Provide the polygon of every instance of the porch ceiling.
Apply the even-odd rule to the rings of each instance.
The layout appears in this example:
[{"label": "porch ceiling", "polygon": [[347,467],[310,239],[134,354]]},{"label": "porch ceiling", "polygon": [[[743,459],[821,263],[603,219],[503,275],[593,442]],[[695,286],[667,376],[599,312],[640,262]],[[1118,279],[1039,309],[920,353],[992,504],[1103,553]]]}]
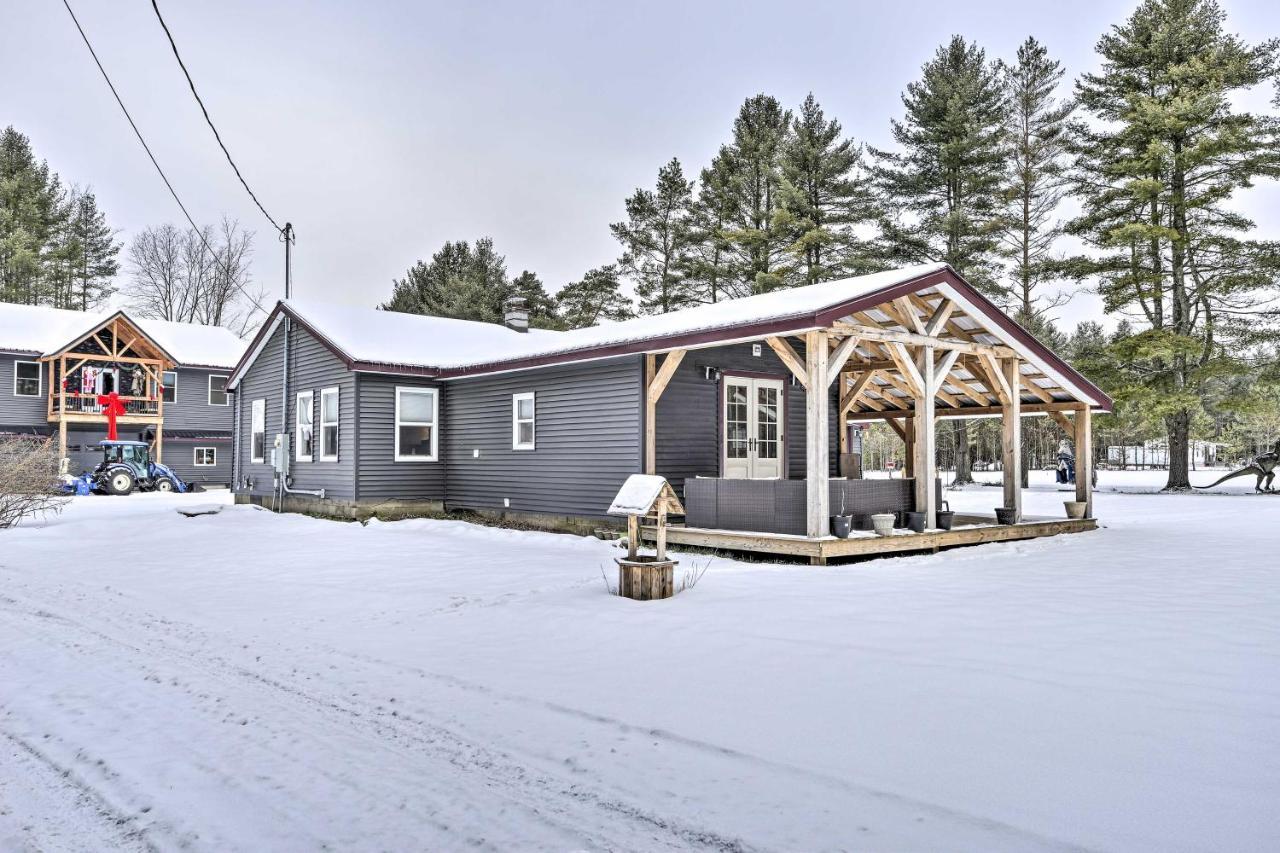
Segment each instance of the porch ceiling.
[{"label": "porch ceiling", "polygon": [[858,340],[839,373],[840,411],[849,417],[874,419],[913,416],[916,408],[912,367],[922,344],[929,340],[937,349],[957,353],[934,399],[935,413],[941,416],[996,415],[1004,406],[1007,393],[1000,375],[1000,360],[1018,358],[1020,386],[1017,390],[1024,412],[1037,413],[1089,406],[1038,362],[1015,351],[1002,332],[966,310],[959,300],[936,285],[836,319],[829,329],[833,358],[848,337]]}]

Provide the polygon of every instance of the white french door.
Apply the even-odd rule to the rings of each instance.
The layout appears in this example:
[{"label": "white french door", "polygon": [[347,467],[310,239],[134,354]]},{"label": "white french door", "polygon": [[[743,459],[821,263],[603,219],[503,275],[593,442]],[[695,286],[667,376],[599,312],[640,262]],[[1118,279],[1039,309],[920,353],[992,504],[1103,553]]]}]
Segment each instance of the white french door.
[{"label": "white french door", "polygon": [[785,417],[783,409],[783,380],[726,376],[723,418],[724,452],[724,478],[779,478],[783,476],[783,428]]}]

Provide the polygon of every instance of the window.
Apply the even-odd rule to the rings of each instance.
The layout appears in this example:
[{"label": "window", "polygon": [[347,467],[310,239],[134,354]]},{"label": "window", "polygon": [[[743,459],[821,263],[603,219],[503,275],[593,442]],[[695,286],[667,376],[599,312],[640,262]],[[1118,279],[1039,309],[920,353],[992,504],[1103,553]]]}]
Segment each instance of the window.
[{"label": "window", "polygon": [[208,404],[214,406],[224,406],[228,405],[228,396],[226,392],[227,376],[213,375],[209,375],[208,398]]},{"label": "window", "polygon": [[395,461],[436,461],[438,433],[437,426],[437,409],[438,391],[433,388],[408,388],[398,387],[396,391],[395,424]]},{"label": "window", "polygon": [[299,461],[312,461],[313,447],[313,426],[314,420],[313,395],[311,391],[297,393],[295,420],[295,458]]},{"label": "window", "polygon": [[265,399],[261,399],[252,401],[251,416],[251,462],[260,463],[265,462]]},{"label": "window", "polygon": [[335,387],[322,390],[320,396],[320,460],[336,461],[338,457],[339,390]]},{"label": "window", "polygon": [[162,387],[161,394],[163,402],[172,404],[176,402],[177,383],[178,379],[176,371],[164,371],[162,374]]},{"label": "window", "polygon": [[194,465],[197,467],[208,467],[216,465],[216,447],[196,447],[194,450]]},{"label": "window", "polygon": [[30,397],[40,397],[42,392],[42,375],[40,362],[15,361],[14,388],[13,392],[15,396]]},{"label": "window", "polygon": [[535,446],[535,395],[530,393],[512,395],[512,448],[518,450],[532,450]]}]

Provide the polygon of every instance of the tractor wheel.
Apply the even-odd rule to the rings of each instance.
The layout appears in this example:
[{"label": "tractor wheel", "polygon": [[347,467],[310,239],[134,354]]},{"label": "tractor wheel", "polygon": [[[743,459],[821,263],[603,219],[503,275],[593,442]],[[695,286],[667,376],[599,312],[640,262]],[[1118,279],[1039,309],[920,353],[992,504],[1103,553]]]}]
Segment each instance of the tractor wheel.
[{"label": "tractor wheel", "polygon": [[159,492],[168,493],[176,491],[173,481],[166,477],[159,477],[155,483],[155,491]]},{"label": "tractor wheel", "polygon": [[120,469],[108,473],[106,480],[106,490],[109,495],[128,495],[135,489],[135,477],[127,470]]}]

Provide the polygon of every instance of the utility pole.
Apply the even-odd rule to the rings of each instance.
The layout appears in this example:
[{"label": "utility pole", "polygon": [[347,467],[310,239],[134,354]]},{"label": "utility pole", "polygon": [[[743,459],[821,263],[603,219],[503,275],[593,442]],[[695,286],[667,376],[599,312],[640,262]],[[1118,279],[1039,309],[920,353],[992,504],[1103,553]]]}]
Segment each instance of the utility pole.
[{"label": "utility pole", "polygon": [[292,282],[291,269],[291,246],[295,241],[294,231],[290,222],[286,222],[282,234],[285,246],[285,280],[284,295],[286,300],[291,297]]}]

